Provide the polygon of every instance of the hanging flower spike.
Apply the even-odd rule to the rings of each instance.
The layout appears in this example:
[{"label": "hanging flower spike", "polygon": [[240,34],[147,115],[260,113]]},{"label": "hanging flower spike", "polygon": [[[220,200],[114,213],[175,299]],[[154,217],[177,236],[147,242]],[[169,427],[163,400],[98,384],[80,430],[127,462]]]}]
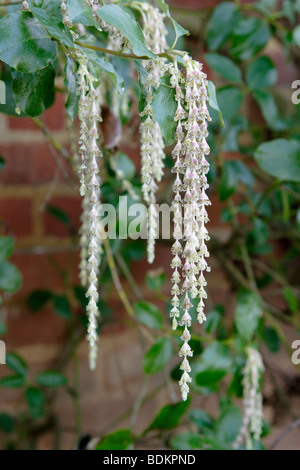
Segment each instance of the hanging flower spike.
[{"label": "hanging flower spike", "polygon": [[[188,329],[191,325],[191,318],[189,311],[192,305],[191,299],[198,299],[197,318],[200,324],[206,319],[203,309],[207,295],[205,291],[206,281],[204,277],[204,271],[210,271],[205,259],[209,254],[205,243],[209,238],[205,224],[208,220],[206,208],[210,203],[205,191],[208,187],[206,176],[209,166],[205,158],[209,151],[209,147],[206,142],[207,132],[207,125],[206,121],[210,120],[207,108],[206,76],[202,71],[202,65],[185,55],[184,59],[187,69],[186,80],[179,70],[176,61],[169,66],[170,82],[176,93],[177,109],[175,116],[177,127],[175,135],[175,144],[172,155],[175,162],[172,171],[177,174],[173,187],[175,195],[173,200],[174,216],[174,243],[172,249],[174,256],[171,266],[175,270],[172,277],[173,286],[172,291],[173,298],[172,303],[173,307],[170,313],[173,329],[176,329],[178,324],[185,327],[182,339],[184,343],[179,353],[179,357],[184,357],[181,367],[183,373],[179,383],[183,400],[186,400],[189,390],[188,384],[191,380],[188,358],[193,355],[188,343],[190,336]],[[185,295],[181,306],[183,313],[181,320],[177,320],[180,315],[178,297],[181,293]],[[180,289],[181,277],[185,278]],[[183,234],[180,229],[183,220]],[[181,268],[181,276],[178,270]]]},{"label": "hanging flower spike", "polygon": [[260,352],[250,346],[247,350],[247,361],[243,371],[243,389],[244,413],[242,425],[238,435],[233,445],[234,448],[237,448],[244,444],[245,444],[247,450],[251,450],[253,448],[252,439],[259,440],[262,432],[263,412],[262,405],[262,395],[260,387],[260,377],[264,369],[263,361]]}]

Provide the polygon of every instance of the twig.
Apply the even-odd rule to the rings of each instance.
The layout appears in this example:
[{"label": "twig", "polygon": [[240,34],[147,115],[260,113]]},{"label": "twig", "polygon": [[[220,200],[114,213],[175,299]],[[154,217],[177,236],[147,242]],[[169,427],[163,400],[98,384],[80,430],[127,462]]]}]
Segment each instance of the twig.
[{"label": "twig", "polygon": [[298,419],[295,421],[286,428],[275,440],[271,445],[268,450],[272,450],[277,446],[279,442],[285,438],[289,433],[295,429],[300,426],[300,419]]},{"label": "twig", "polygon": [[121,253],[116,253],[116,259],[123,273],[123,274],[129,283],[134,293],[138,299],[142,299],[143,297],[142,293],[139,287],[131,273],[123,258],[120,254]]}]

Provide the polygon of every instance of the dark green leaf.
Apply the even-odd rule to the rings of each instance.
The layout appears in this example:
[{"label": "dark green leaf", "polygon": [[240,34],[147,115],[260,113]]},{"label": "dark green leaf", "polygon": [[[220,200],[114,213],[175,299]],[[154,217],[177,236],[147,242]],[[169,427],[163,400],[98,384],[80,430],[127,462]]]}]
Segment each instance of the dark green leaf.
[{"label": "dark green leaf", "polygon": [[64,210],[59,207],[47,204],[45,209],[47,213],[48,213],[55,218],[61,222],[67,227],[70,227],[71,223],[70,219],[68,215]]},{"label": "dark green leaf", "polygon": [[274,328],[270,327],[264,327],[261,335],[263,340],[271,352],[274,353],[278,352],[280,349],[280,339],[277,332]]},{"label": "dark green leaf", "polygon": [[31,73],[46,67],[56,58],[56,49],[47,32],[43,26],[30,12],[18,11],[0,20],[0,59],[18,71],[24,73]]},{"label": "dark green leaf", "polygon": [[157,0],[157,2],[162,11],[169,17],[172,23],[174,28],[175,34],[174,46],[176,45],[177,41],[180,37],[185,35],[189,35],[189,32],[176,22],[172,17],[169,10],[169,6],[165,3],[165,0]]},{"label": "dark green leaf", "polygon": [[102,438],[100,442],[96,446],[95,450],[127,450],[134,441],[134,439],[129,429],[122,429],[110,434],[108,434]]},{"label": "dark green leaf", "polygon": [[41,390],[35,387],[28,387],[25,393],[25,394],[29,409],[29,412],[31,416],[36,418],[42,416],[43,414],[44,400],[44,396]]},{"label": "dark green leaf", "polygon": [[1,236],[0,239],[0,260],[3,261],[9,258],[11,255],[13,251],[14,247],[14,242],[13,238],[5,236]]},{"label": "dark green leaf", "polygon": [[81,24],[85,26],[93,26],[97,28],[99,27],[98,22],[93,18],[92,9],[88,6],[84,6],[84,0],[67,0],[67,8],[69,17],[73,24]]},{"label": "dark green leaf", "polygon": [[172,145],[174,141],[174,135],[176,128],[177,124],[174,119],[177,108],[177,103],[175,99],[175,90],[170,87],[169,77],[164,77],[161,84],[158,89],[154,91],[153,96],[152,107],[154,111],[156,121],[157,121],[161,129],[162,133],[164,137],[166,146]]},{"label": "dark green leaf", "polygon": [[262,114],[268,124],[272,129],[280,131],[286,129],[287,125],[280,117],[278,108],[276,103],[272,94],[265,90],[253,90],[253,96],[258,104]]},{"label": "dark green leaf", "polygon": [[6,365],[12,370],[18,374],[16,375],[25,376],[26,376],[27,372],[27,365],[23,359],[18,354],[10,352],[6,354]]},{"label": "dark green leaf", "polygon": [[240,428],[242,424],[242,414],[239,408],[235,405],[231,405],[224,410],[219,418],[216,422],[216,434],[219,442],[224,443],[232,443],[238,435]]},{"label": "dark green leaf", "polygon": [[36,290],[31,293],[28,298],[27,302],[28,306],[31,310],[35,312],[39,310],[52,298],[52,294],[50,291],[42,290]]},{"label": "dark green leaf", "polygon": [[110,24],[116,27],[124,36],[128,40],[132,47],[133,51],[136,55],[149,57],[150,58],[154,58],[155,56],[152,52],[148,50],[145,43],[145,39],[142,31],[139,25],[133,17],[124,10],[118,5],[106,5],[97,11],[98,16]]},{"label": "dark green leaf", "polygon": [[12,375],[10,376],[5,376],[0,379],[0,386],[4,387],[5,388],[19,388],[23,386],[25,382],[25,377],[22,375]]},{"label": "dark green leaf", "polygon": [[196,450],[194,449],[203,450],[225,450],[225,447],[221,445],[213,439],[201,437],[200,435],[192,432],[186,432],[176,436],[171,439],[171,446],[176,450]]},{"label": "dark green leaf", "polygon": [[166,281],[166,273],[160,269],[156,270],[152,270],[147,272],[146,277],[146,283],[150,290],[160,290]]},{"label": "dark green leaf", "polygon": [[77,75],[74,62],[68,55],[67,57],[67,62],[65,68],[65,78],[64,83],[68,91],[67,101],[66,99],[65,107],[70,118],[74,121],[78,111],[78,106],[79,96],[77,92]]},{"label": "dark green leaf", "polygon": [[229,81],[235,83],[242,83],[242,74],[240,68],[230,59],[220,54],[216,53],[208,53],[204,55],[204,59],[211,68],[217,72],[224,78]]},{"label": "dark green leaf", "polygon": [[47,30],[51,36],[58,40],[59,42],[68,47],[74,47],[73,39],[71,34],[68,28],[63,24],[62,20],[62,16],[59,11],[57,7],[57,2],[53,2],[50,0],[28,0],[29,6],[32,13]]},{"label": "dark green leaf", "polygon": [[221,305],[217,305],[216,307],[207,314],[207,320],[205,323],[205,331],[209,334],[213,333],[215,331],[219,328],[221,321],[222,315],[224,311],[223,307]]},{"label": "dark green leaf", "polygon": [[195,410],[191,410],[189,415],[192,422],[196,425],[200,432],[206,429],[212,429],[214,425],[214,420],[208,413],[201,409],[193,409]]},{"label": "dark green leaf", "polygon": [[48,387],[52,387],[53,388],[62,386],[66,384],[67,383],[67,379],[66,378],[61,372],[57,371],[45,371],[38,374],[35,379],[38,384]]},{"label": "dark green leaf", "polygon": [[128,157],[125,153],[119,151],[116,156],[116,169],[117,171],[122,173],[123,178],[130,180],[135,177],[136,170],[135,165],[132,160],[132,159]]},{"label": "dark green leaf", "polygon": [[176,404],[169,405],[165,405],[158,413],[147,429],[147,431],[158,429],[162,429],[164,430],[176,428],[180,423],[183,416],[186,412],[190,405],[191,400],[187,399],[186,401],[182,401]]},{"label": "dark green leaf", "polygon": [[5,157],[0,156],[0,172],[5,166],[6,162],[4,158]]},{"label": "dark green leaf", "polygon": [[53,303],[53,307],[55,311],[56,314],[61,317],[67,319],[71,318],[72,316],[71,306],[69,301],[65,296],[61,295],[53,295],[52,297]]},{"label": "dark green leaf", "polygon": [[213,342],[205,349],[203,353],[197,361],[193,366],[192,374],[195,379],[196,384],[203,387],[213,385],[221,380],[228,372],[232,364],[232,360],[229,351],[227,347],[217,342]]},{"label": "dark green leaf", "polygon": [[287,181],[300,182],[300,142],[295,140],[277,139],[262,144],[255,150],[254,157],[258,164],[265,172],[282,181]]},{"label": "dark green leaf", "polygon": [[139,301],[134,303],[133,307],[138,320],[143,324],[151,328],[156,329],[161,328],[163,324],[163,320],[162,315],[159,309],[153,303],[143,301]]},{"label": "dark green leaf", "polygon": [[263,56],[258,58],[253,62],[249,66],[247,70],[246,77],[247,85],[252,89],[258,89],[266,87],[273,86],[277,82],[278,74],[277,70],[273,62],[268,56]]},{"label": "dark green leaf", "polygon": [[55,69],[52,64],[43,69],[35,71],[34,73],[23,73],[15,71],[12,72],[13,79],[12,86],[15,102],[18,107],[26,114],[31,117],[36,117],[43,113],[46,108],[50,107],[53,103],[55,94],[54,89]]},{"label": "dark green leaf", "polygon": [[231,2],[223,2],[215,8],[214,8],[210,23],[208,28],[207,39],[208,48],[211,50],[216,50],[220,48],[227,40],[231,35],[237,20],[239,13],[235,5]]},{"label": "dark green leaf", "polygon": [[94,57],[92,61],[98,65],[102,71],[106,72],[116,86],[118,91],[122,91],[122,90],[124,86],[124,81],[122,77],[118,75],[113,65],[102,57]]},{"label": "dark green leaf", "polygon": [[22,278],[18,268],[9,262],[5,261],[1,261],[0,264],[0,289],[7,292],[14,292],[18,290],[21,286],[22,282]]},{"label": "dark green leaf", "polygon": [[218,89],[217,94],[217,99],[224,118],[226,120],[232,120],[236,116],[240,109],[243,102],[243,96],[242,91],[238,88],[231,86],[226,86]]},{"label": "dark green leaf", "polygon": [[269,28],[261,19],[251,16],[253,17],[243,17],[241,21],[237,25],[234,31],[234,34],[232,38],[232,45],[230,49],[232,56],[240,60],[248,60],[264,48],[270,39],[271,35]]},{"label": "dark green leaf", "polygon": [[13,431],[15,426],[15,422],[13,417],[6,413],[0,413],[0,429],[5,432],[9,434]]},{"label": "dark green leaf", "polygon": [[223,165],[220,184],[219,189],[219,195],[220,201],[224,201],[230,197],[236,192],[239,181],[238,174],[234,165],[234,162],[229,162],[225,161]]},{"label": "dark green leaf", "polygon": [[261,317],[262,311],[260,299],[257,295],[251,292],[245,291],[239,291],[237,298],[237,306],[234,314],[236,327],[239,334],[244,340],[249,342],[252,338],[257,328],[259,319]]},{"label": "dark green leaf", "polygon": [[157,339],[155,343],[149,349],[144,357],[143,365],[143,369],[146,375],[150,375],[154,374],[162,370],[167,364],[171,358],[173,353],[172,341],[168,338],[163,337],[158,339]]},{"label": "dark green leaf", "polygon": [[299,303],[297,298],[294,294],[292,288],[288,286],[285,286],[283,290],[283,294],[288,306],[292,313],[296,313],[299,312]]},{"label": "dark green leaf", "polygon": [[219,107],[217,98],[215,85],[210,81],[208,81],[207,84],[207,88],[209,100],[209,106],[217,111],[219,115],[220,122],[222,127],[226,127],[225,126],[222,113]]}]

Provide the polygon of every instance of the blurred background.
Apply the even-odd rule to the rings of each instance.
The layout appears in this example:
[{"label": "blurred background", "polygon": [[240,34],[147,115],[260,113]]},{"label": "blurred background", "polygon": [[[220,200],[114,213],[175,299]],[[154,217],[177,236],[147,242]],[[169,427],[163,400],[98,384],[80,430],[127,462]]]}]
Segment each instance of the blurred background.
[{"label": "blurred background", "polygon": [[[205,333],[211,338],[239,341],[235,335],[234,316],[238,306],[243,309],[242,290],[259,295],[263,302],[264,314],[255,325],[255,339],[261,350],[266,368],[263,383],[265,425],[263,443],[266,448],[286,429],[300,417],[300,385],[299,366],[292,363],[292,341],[299,339],[300,161],[300,108],[295,81],[300,80],[300,48],[300,1],[250,1],[220,2],[212,0],[169,0],[172,16],[192,33],[178,45],[204,64],[204,69],[217,88],[217,97],[226,125],[222,129],[215,112],[210,127],[211,156],[209,225],[212,272],[208,276],[208,325]],[[0,448],[70,449],[76,447],[80,436],[86,434],[99,438],[108,433],[130,427],[139,435],[162,407],[179,399],[176,377],[176,348],[165,369],[144,379],[143,356],[149,346],[125,311],[112,282],[109,270],[104,264],[100,282],[102,320],[97,369],[92,373],[88,367],[88,347],[85,338],[85,297],[78,278],[78,234],[81,206],[75,175],[64,157],[63,147],[70,151],[70,135],[64,109],[63,80],[58,78],[54,104],[37,120],[0,112],[1,191],[0,196],[1,234],[13,237],[16,245],[10,260],[22,274],[22,285],[15,293],[5,292],[0,310],[0,339],[5,340],[10,362],[0,367]],[[145,257],[145,243],[139,240],[112,247],[124,290],[132,302],[151,302],[161,311],[167,327],[171,251],[167,241],[158,241],[155,262],[150,268]],[[227,399],[242,409],[241,384],[242,354],[236,354],[222,385],[194,389],[192,409],[203,410],[217,420]],[[185,418],[176,431],[164,430],[138,437],[137,448],[191,448],[175,437],[181,430],[204,430],[195,413]],[[125,124],[119,149],[130,157],[139,171],[139,117],[134,113]],[[300,428],[296,428],[275,446],[279,449],[299,449]],[[159,192],[159,201],[170,201],[172,176],[168,157],[166,174]],[[104,189],[104,197],[109,202],[117,193],[111,181]],[[115,121],[104,121],[110,133],[116,126]],[[202,352],[201,340],[196,355]]]}]

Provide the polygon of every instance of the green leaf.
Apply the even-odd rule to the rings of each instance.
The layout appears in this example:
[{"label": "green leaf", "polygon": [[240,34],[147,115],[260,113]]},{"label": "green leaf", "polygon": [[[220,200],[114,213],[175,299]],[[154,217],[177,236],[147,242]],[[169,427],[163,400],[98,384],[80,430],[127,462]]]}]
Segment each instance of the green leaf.
[{"label": "green leaf", "polygon": [[22,375],[12,375],[10,376],[5,376],[0,379],[0,386],[4,387],[5,388],[19,388],[23,386],[25,382],[25,377]]},{"label": "green leaf", "polygon": [[88,6],[84,6],[84,0],[67,0],[67,8],[69,17],[73,24],[81,24],[85,26],[93,26],[97,28],[99,27],[98,22],[93,18],[92,9]]},{"label": "green leaf", "polygon": [[50,107],[53,103],[55,94],[54,89],[55,69],[51,63],[49,66],[41,70],[38,70],[33,73],[23,73],[15,71],[12,72],[13,81],[12,82],[12,87],[16,105],[26,114],[31,117],[36,117],[42,114],[46,108]]},{"label": "green leaf", "polygon": [[18,374],[16,375],[25,376],[26,376],[27,372],[27,365],[23,358],[18,355],[18,354],[10,352],[6,354],[6,365],[12,370]]},{"label": "green leaf", "polygon": [[171,358],[173,353],[172,341],[168,338],[163,337],[158,339],[157,339],[155,343],[149,349],[144,357],[143,366],[144,373],[148,375],[152,375],[162,370],[167,364]]},{"label": "green leaf", "polygon": [[146,283],[149,289],[157,291],[160,290],[165,283],[166,281],[166,274],[163,270],[159,269],[155,270],[152,270],[147,272],[146,277]]},{"label": "green leaf", "polygon": [[275,85],[276,81],[277,83],[278,74],[277,70],[273,62],[268,56],[263,56],[258,58],[253,62],[249,66],[246,73],[246,82],[250,89],[258,89]]},{"label": "green leaf", "polygon": [[67,113],[73,122],[78,112],[78,106],[79,96],[77,93],[77,74],[75,70],[75,64],[73,60],[67,55],[67,62],[65,68],[65,76],[64,83],[68,91],[68,94],[65,106]]},{"label": "green leaf", "polygon": [[207,42],[209,50],[217,50],[225,43],[232,33],[238,17],[239,13],[235,5],[231,2],[222,2],[221,4],[214,8],[212,16],[209,24],[207,36]]},{"label": "green leaf", "polygon": [[158,329],[163,326],[163,320],[162,315],[159,309],[153,304],[149,302],[142,301],[138,301],[133,304],[134,310],[139,322],[149,327],[149,328]]},{"label": "green leaf", "polygon": [[0,156],[0,172],[5,166],[6,162],[3,156]]},{"label": "green leaf", "polygon": [[238,434],[242,424],[242,414],[239,408],[235,405],[231,405],[224,410],[219,418],[216,422],[216,435],[220,443],[231,443],[234,441]]},{"label": "green leaf", "polygon": [[218,112],[221,125],[224,129],[225,126],[222,113],[219,107],[217,99],[216,90],[215,86],[212,81],[207,81],[207,88],[209,100],[209,106],[214,109]]},{"label": "green leaf", "polygon": [[264,118],[270,127],[270,128],[278,131],[283,130],[287,128],[287,124],[281,119],[277,105],[272,94],[265,90],[253,90],[253,96],[258,104],[262,114]]},{"label": "green leaf", "polygon": [[14,292],[18,290],[21,286],[22,282],[22,278],[18,268],[9,262],[5,261],[1,261],[0,264],[0,289],[1,289],[6,292]]},{"label": "green leaf", "polygon": [[52,216],[58,220],[67,227],[70,227],[71,225],[71,221],[69,215],[64,210],[57,206],[52,206],[54,205],[47,204],[45,209],[47,213],[48,213]]},{"label": "green leaf", "polygon": [[35,379],[37,383],[44,386],[53,388],[57,387],[61,387],[67,383],[67,379],[61,372],[52,370],[51,371],[49,370],[50,371],[45,371],[38,374]]},{"label": "green leaf", "polygon": [[251,292],[245,291],[239,291],[237,298],[237,304],[234,316],[235,320],[235,324],[240,337],[249,342],[252,338],[258,326],[258,322],[260,317],[261,317],[262,311],[260,299],[257,295]]},{"label": "green leaf", "polygon": [[50,0],[28,0],[29,6],[32,13],[47,30],[51,36],[58,40],[62,44],[68,47],[74,48],[73,38],[68,28],[63,24],[62,20],[62,16],[58,8],[57,2],[54,2]]},{"label": "green leaf", "polygon": [[36,290],[31,293],[28,298],[27,301],[28,306],[31,310],[35,312],[39,310],[44,307],[45,304],[52,298],[52,294],[50,291],[44,290]]},{"label": "green leaf", "polygon": [[165,0],[157,0],[157,2],[160,8],[170,19],[174,28],[175,33],[174,48],[176,45],[177,41],[180,37],[185,35],[189,35],[189,32],[176,22],[172,17],[169,10],[169,6],[165,3]]},{"label": "green leaf", "polygon": [[53,295],[52,297],[53,303],[53,307],[55,311],[56,314],[61,317],[66,319],[70,319],[72,316],[71,306],[69,301],[65,296],[61,295]]},{"label": "green leaf", "polygon": [[122,429],[110,434],[108,434],[102,438],[100,442],[96,446],[95,450],[127,450],[134,441],[134,439],[129,429]]},{"label": "green leaf", "polygon": [[108,75],[116,86],[118,91],[121,92],[124,86],[124,81],[122,77],[118,75],[113,65],[102,57],[96,57],[92,59],[92,62],[96,63],[100,68],[103,71],[108,74]]},{"label": "green leaf", "polygon": [[300,182],[300,142],[295,140],[277,139],[262,144],[257,148],[254,154],[254,158],[258,164],[265,172],[282,181],[287,181]]},{"label": "green leaf", "polygon": [[15,427],[15,421],[13,417],[6,413],[0,413],[0,429],[6,433],[8,434],[12,433]]},{"label": "green leaf", "polygon": [[209,334],[217,330],[220,326],[222,315],[224,313],[224,309],[221,305],[217,305],[216,307],[207,314],[207,320],[205,323],[205,331]]},{"label": "green leaf", "polygon": [[300,25],[298,25],[294,28],[293,33],[293,39],[296,44],[296,45],[300,47]]},{"label": "green leaf", "polygon": [[225,161],[223,165],[220,184],[219,189],[219,195],[220,201],[224,201],[230,197],[236,192],[239,181],[238,175],[236,171],[235,166],[231,163],[235,162],[229,162]]},{"label": "green leaf", "polygon": [[277,332],[274,328],[270,327],[264,327],[261,333],[261,336],[268,348],[272,353],[277,353],[280,349],[280,339]]},{"label": "green leaf", "polygon": [[0,336],[4,336],[7,332],[7,327],[5,323],[1,321],[0,322]]},{"label": "green leaf", "polygon": [[226,449],[213,439],[201,437],[200,435],[192,432],[186,432],[176,436],[171,439],[171,446],[176,450],[196,450],[194,449],[203,450],[224,450]]},{"label": "green leaf", "polygon": [[294,294],[292,288],[288,286],[287,286],[283,288],[283,294],[289,308],[292,313],[298,313],[299,311],[299,303],[297,298]]},{"label": "green leaf", "polygon": [[175,428],[179,425],[181,420],[189,407],[191,402],[190,397],[186,401],[182,401],[176,404],[169,405],[171,404],[166,405],[162,408],[155,417],[147,429],[146,432],[157,429],[166,430]]},{"label": "green leaf", "polygon": [[30,12],[19,11],[5,17],[0,20],[0,60],[8,64],[20,72],[27,73],[31,73],[46,67],[56,58],[56,49],[47,32],[43,26]]},{"label": "green leaf", "polygon": [[211,68],[217,72],[224,78],[229,81],[235,83],[242,83],[242,74],[240,68],[230,59],[220,54],[216,53],[208,53],[204,55],[204,59]]},{"label": "green leaf", "polygon": [[197,361],[193,366],[192,374],[195,379],[196,385],[204,387],[209,386],[215,384],[221,380],[228,372],[232,364],[232,360],[229,351],[227,347],[215,341],[208,346],[200,357]]},{"label": "green leaf", "polygon": [[128,180],[132,180],[134,177],[136,172],[136,168],[135,165],[130,157],[128,157],[125,153],[118,151],[116,157],[116,170],[117,172],[121,172],[123,177]]},{"label": "green leaf", "polygon": [[37,418],[43,415],[44,399],[44,395],[41,390],[35,387],[28,387],[26,390],[25,395],[27,402],[29,410],[30,416]]},{"label": "green leaf", "polygon": [[232,56],[237,59],[242,60],[247,60],[255,55],[266,46],[271,37],[270,28],[260,19],[252,16],[250,17],[243,17],[237,24],[232,37],[232,44],[230,50]]},{"label": "green leaf", "polygon": [[221,88],[217,92],[217,99],[225,120],[232,120],[236,116],[240,109],[242,105],[243,101],[243,96],[242,92],[239,88],[231,86],[226,86]]},{"label": "green leaf", "polygon": [[153,94],[152,107],[154,111],[156,121],[157,121],[161,129],[162,133],[164,137],[166,146],[172,145],[174,141],[174,136],[177,124],[174,119],[177,108],[177,103],[175,99],[175,90],[170,87],[170,78],[165,76],[162,80],[163,83],[155,90]]},{"label": "green leaf", "polygon": [[118,5],[105,5],[97,11],[98,16],[110,24],[116,27],[123,35],[127,39],[131,45],[134,53],[139,56],[145,56],[150,58],[154,58],[156,57],[152,52],[148,50],[146,45],[144,36],[140,26],[135,19]]},{"label": "green leaf", "polygon": [[10,257],[13,251],[14,247],[14,242],[13,238],[5,236],[1,236],[0,239],[0,260],[3,261],[4,261]]},{"label": "green leaf", "polygon": [[199,431],[203,431],[206,429],[212,429],[214,425],[214,420],[208,413],[201,409],[195,409],[191,411],[189,415],[192,422],[196,425],[199,430]]}]

